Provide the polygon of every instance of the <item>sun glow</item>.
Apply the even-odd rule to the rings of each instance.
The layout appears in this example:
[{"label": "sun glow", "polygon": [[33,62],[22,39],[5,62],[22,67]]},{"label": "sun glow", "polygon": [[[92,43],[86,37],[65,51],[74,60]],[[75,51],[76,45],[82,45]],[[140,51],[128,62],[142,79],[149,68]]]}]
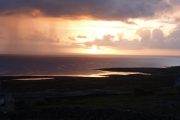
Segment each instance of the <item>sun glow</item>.
[{"label": "sun glow", "polygon": [[82,48],[74,50],[74,53],[78,54],[76,53],[82,54],[97,55],[103,55],[108,54],[106,55],[110,54],[108,55],[113,54],[126,54],[122,51],[114,50],[114,49],[106,47],[100,47],[96,45],[92,45],[91,47],[87,48]]},{"label": "sun glow", "polygon": [[116,37],[117,40],[118,38],[118,34],[121,33],[125,39],[129,39],[134,40],[132,39],[137,39],[139,38],[137,34],[136,33],[137,28],[132,25],[127,24],[123,22],[118,21],[107,21],[85,20],[80,20],[75,22],[74,23],[76,24],[71,24],[74,31],[72,35],[72,36],[83,35],[87,36],[87,38],[85,39],[75,39],[79,42],[83,42],[92,41],[96,38],[101,38],[105,35],[112,35]]},{"label": "sun glow", "polygon": [[92,54],[96,54],[100,53],[100,51],[98,47],[99,46],[94,45],[92,46],[91,46],[90,50]]},{"label": "sun glow", "polygon": [[[112,40],[114,41],[125,40],[133,41],[134,40],[140,40],[141,38],[139,34],[138,33],[139,30],[144,28],[153,31],[151,30],[157,29],[161,29],[165,36],[169,35],[174,28],[175,27],[173,24],[169,24],[162,22],[159,20],[151,21],[153,20],[148,20],[144,21],[140,19],[134,19],[130,20],[131,24],[121,21],[107,21],[95,20],[87,19],[84,19],[80,20],[65,20],[67,26],[65,27],[65,31],[63,36],[69,36],[66,38],[62,38],[62,40],[68,38],[74,44],[78,45],[76,49],[76,53],[83,54],[129,54],[128,52],[116,49],[116,48],[109,46],[102,46],[100,45],[101,41],[105,35],[109,35],[113,36]],[[60,25],[64,22],[58,22],[59,25],[56,26],[62,26],[64,25]],[[108,38],[103,42],[107,41],[107,45],[108,43]]]}]

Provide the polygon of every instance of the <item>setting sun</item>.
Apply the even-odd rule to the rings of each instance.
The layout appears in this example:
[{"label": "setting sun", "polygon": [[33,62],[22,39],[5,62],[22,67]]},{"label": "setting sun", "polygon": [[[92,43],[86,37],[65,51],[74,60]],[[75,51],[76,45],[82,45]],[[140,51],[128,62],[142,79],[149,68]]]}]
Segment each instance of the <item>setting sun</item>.
[{"label": "setting sun", "polygon": [[75,55],[76,54],[80,54],[95,55],[108,55],[115,54],[113,55],[127,54],[127,52],[123,51],[114,50],[114,49],[106,47],[99,47],[96,45],[92,45],[92,46],[88,48],[84,48],[76,50],[74,50]]},{"label": "setting sun", "polygon": [[98,54],[99,52],[99,48],[95,45],[93,45],[90,49],[90,50],[92,53],[93,54]]}]

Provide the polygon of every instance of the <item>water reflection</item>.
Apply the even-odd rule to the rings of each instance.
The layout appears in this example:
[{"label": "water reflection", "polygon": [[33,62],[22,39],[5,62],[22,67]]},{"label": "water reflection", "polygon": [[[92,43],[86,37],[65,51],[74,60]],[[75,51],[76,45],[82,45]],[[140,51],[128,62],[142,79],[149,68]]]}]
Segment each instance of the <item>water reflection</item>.
[{"label": "water reflection", "polygon": [[24,81],[29,80],[36,80],[34,81],[39,80],[51,80],[56,79],[52,77],[56,77],[58,76],[63,77],[88,77],[97,78],[108,77],[112,75],[118,75],[122,76],[127,75],[137,75],[135,74],[140,75],[150,75],[150,74],[138,72],[117,72],[105,71],[97,70],[96,73],[89,74],[85,74],[79,75],[80,74],[76,75],[52,75],[51,74],[52,78],[48,77],[39,77],[44,75],[37,75],[32,78],[33,77],[27,78],[23,78],[13,79],[16,80],[20,80]]},{"label": "water reflection", "polygon": [[106,71],[102,71],[98,70],[97,73],[89,74],[75,75],[66,75],[64,76],[78,77],[108,77],[112,75],[122,75],[120,76],[124,75],[122,76],[127,75],[137,75],[135,74],[142,75],[150,75],[150,74],[138,72],[116,72]]}]

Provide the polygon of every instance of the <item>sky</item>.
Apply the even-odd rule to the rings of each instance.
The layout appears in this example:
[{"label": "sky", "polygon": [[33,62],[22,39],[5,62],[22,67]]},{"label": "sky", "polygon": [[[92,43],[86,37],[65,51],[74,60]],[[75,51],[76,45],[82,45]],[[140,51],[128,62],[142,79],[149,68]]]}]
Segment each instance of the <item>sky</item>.
[{"label": "sky", "polygon": [[91,54],[96,55],[100,54],[125,55],[180,55],[180,0],[37,0],[0,0],[0,54],[43,54],[58,55],[81,54]]}]

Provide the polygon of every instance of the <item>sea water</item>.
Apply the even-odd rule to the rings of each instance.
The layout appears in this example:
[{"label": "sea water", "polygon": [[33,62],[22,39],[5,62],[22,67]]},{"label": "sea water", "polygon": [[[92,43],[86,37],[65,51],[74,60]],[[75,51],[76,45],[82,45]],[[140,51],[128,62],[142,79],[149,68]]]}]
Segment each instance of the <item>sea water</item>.
[{"label": "sea water", "polygon": [[[25,56],[5,55],[1,55],[0,58],[0,76],[84,76],[95,77],[99,75],[106,74],[114,74],[111,72],[112,73],[107,73],[107,71],[100,71],[96,69],[106,68],[133,67],[160,67],[179,66],[180,64],[180,57],[174,56]],[[122,71],[122,75],[125,74]],[[128,74],[132,74],[134,73],[130,73]]]}]

